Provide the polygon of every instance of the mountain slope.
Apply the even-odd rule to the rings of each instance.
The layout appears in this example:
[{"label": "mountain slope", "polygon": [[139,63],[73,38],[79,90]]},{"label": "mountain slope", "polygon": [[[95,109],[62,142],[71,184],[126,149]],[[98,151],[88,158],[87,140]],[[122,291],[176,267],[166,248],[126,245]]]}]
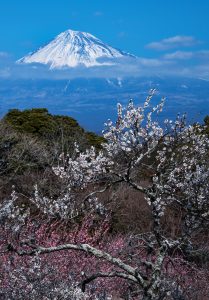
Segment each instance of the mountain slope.
[{"label": "mountain slope", "polygon": [[209,114],[209,82],[204,80],[180,77],[159,77],[151,77],[109,78],[77,78],[68,80],[64,79],[60,80],[48,79],[15,79],[11,80],[7,78],[0,80],[0,117],[4,115],[10,109],[16,108],[23,109],[29,109],[35,107],[46,107],[52,114],[69,115],[79,121],[80,124],[89,130],[99,132],[104,128],[103,124],[109,119],[115,120],[117,103],[128,104],[129,99],[133,99],[135,104],[142,104],[149,90],[153,88],[157,88],[157,94],[152,103],[155,106],[162,96],[166,96],[166,101],[164,113],[160,117],[174,119],[178,113],[182,114],[188,112],[188,122],[193,123],[197,121],[202,122],[205,116]]},{"label": "mountain slope", "polygon": [[[100,40],[94,36],[88,33],[78,31],[68,30],[58,35],[55,39],[45,46],[39,49],[39,50],[24,57],[17,62],[22,63],[34,63],[49,64],[51,68],[74,67],[79,65],[83,65],[87,67],[95,66],[107,64],[111,64],[110,60],[116,58],[120,58],[128,56],[133,56],[129,54],[122,51],[116,49],[104,43]],[[108,62],[99,62],[98,59],[108,59]]]}]

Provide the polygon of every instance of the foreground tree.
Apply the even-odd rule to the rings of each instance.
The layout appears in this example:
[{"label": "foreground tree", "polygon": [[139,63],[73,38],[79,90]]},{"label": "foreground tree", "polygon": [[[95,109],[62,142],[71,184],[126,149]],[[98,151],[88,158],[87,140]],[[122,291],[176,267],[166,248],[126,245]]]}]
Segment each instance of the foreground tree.
[{"label": "foreground tree", "polygon": [[[97,278],[118,277],[126,280],[134,286],[135,299],[151,300],[168,299],[186,299],[183,289],[191,289],[191,282],[184,285],[179,282],[179,275],[180,271],[174,272],[175,268],[181,271],[195,257],[202,255],[197,239],[199,234],[207,228],[209,221],[209,179],[208,156],[209,142],[208,138],[204,133],[204,128],[198,124],[186,126],[185,116],[177,118],[174,122],[166,120],[161,124],[156,121],[156,117],[163,109],[164,99],[155,107],[150,107],[150,102],[154,93],[153,89],[142,107],[135,107],[131,101],[125,111],[122,106],[118,104],[118,116],[115,126],[110,120],[106,125],[104,136],[107,142],[103,144],[103,150],[98,153],[93,147],[82,154],[76,144],[74,154],[70,157],[61,156],[60,165],[54,168],[54,173],[68,184],[68,189],[66,193],[51,205],[50,199],[40,197],[37,189],[33,203],[46,214],[57,215],[66,219],[85,214],[93,209],[102,216],[111,213],[99,199],[99,195],[112,188],[117,194],[117,187],[124,184],[136,190],[141,198],[142,194],[150,209],[151,231],[135,236],[130,236],[126,256],[122,259],[105,251],[88,244],[65,243],[50,247],[45,247],[33,241],[22,241],[22,248],[11,247],[19,256],[32,255],[38,255],[66,250],[73,250],[87,253],[112,265],[111,271],[105,272],[98,272],[84,279],[81,285],[84,292],[85,286]],[[180,224],[177,234],[173,235],[166,231],[163,224],[168,209],[175,209],[181,212]],[[77,193],[84,195],[80,206],[76,207]],[[154,113],[155,121],[151,120]]]}]

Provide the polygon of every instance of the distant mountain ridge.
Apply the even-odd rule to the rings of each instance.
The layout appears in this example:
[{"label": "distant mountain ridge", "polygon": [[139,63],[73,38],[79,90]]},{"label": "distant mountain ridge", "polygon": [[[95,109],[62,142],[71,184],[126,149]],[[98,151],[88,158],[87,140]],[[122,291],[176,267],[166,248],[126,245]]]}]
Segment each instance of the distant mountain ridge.
[{"label": "distant mountain ridge", "polygon": [[182,114],[188,112],[188,122],[202,122],[205,116],[209,114],[209,82],[201,79],[180,77],[162,77],[154,77],[106,78],[81,78],[56,80],[50,79],[29,79],[9,80],[8,78],[0,80],[0,117],[6,114],[8,110],[13,108],[24,109],[43,107],[47,108],[51,114],[69,115],[77,120],[85,128],[91,131],[100,132],[104,128],[104,124],[109,118],[115,120],[117,103],[119,102],[126,106],[131,98],[135,104],[142,104],[147,95],[149,89],[156,88],[157,90],[156,95],[153,99],[152,103],[155,107],[161,97],[166,97],[165,109],[161,116],[165,118],[175,118],[178,113]]},{"label": "distant mountain ridge", "polygon": [[[67,30],[59,35],[47,45],[32,53],[18,60],[18,63],[23,63],[27,64],[32,63],[38,63],[43,64],[50,65],[51,68],[76,67],[80,65],[87,67],[106,65],[112,65],[111,60],[114,59],[126,57],[135,57],[130,54],[114,48],[104,43],[99,39],[89,33],[71,30]],[[108,61],[104,62],[106,58]]]}]

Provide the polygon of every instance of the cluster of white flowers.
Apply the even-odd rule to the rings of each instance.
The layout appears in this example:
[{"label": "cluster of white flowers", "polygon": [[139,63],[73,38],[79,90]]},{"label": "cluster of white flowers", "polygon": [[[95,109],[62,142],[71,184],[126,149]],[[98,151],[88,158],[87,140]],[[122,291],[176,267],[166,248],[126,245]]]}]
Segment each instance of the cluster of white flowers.
[{"label": "cluster of white flowers", "polygon": [[73,195],[69,191],[62,196],[61,196],[56,199],[49,198],[44,196],[40,196],[37,185],[35,185],[35,191],[34,196],[30,200],[40,211],[50,217],[59,217],[64,220],[65,219],[71,219],[77,216],[78,215],[78,211],[75,204],[75,199]]},{"label": "cluster of white flowers", "polygon": [[[191,214],[194,210],[199,212],[199,217],[202,210],[208,210],[209,179],[208,157],[209,141],[207,137],[203,132],[203,128],[199,125],[184,127],[179,121],[178,126],[178,131],[175,126],[175,131],[171,132],[171,138],[166,140],[163,144],[162,149],[157,151],[157,161],[158,159],[157,172],[158,175],[153,178],[153,182],[155,186],[155,192],[161,203],[162,207],[175,201],[183,207]],[[188,210],[189,206],[192,209]]]},{"label": "cluster of white flowers", "polygon": [[[24,224],[29,214],[30,209],[26,207],[25,206],[24,204],[20,205],[17,204],[18,198],[17,194],[13,189],[13,191],[10,198],[3,201],[0,206],[0,222],[6,224],[11,227],[13,227],[13,232],[18,231],[20,227]],[[9,222],[6,221],[10,220],[9,221]]]},{"label": "cluster of white flowers", "polygon": [[[47,278],[48,273],[44,274],[46,270],[40,269],[40,265],[33,261],[38,259],[37,255],[34,259],[30,261],[30,267],[29,272],[21,266],[12,272],[10,274],[10,288],[7,288],[6,292],[7,292],[8,299],[25,299],[28,293],[30,294],[30,299],[32,300],[43,299],[47,300],[51,299],[56,300],[60,299],[67,300],[90,300],[88,299],[96,300],[100,299],[95,295],[94,297],[90,292],[83,292],[79,286],[79,284],[74,282],[69,278],[69,280],[65,282],[61,280],[51,283]],[[111,300],[111,297],[107,297],[106,300]],[[27,287],[27,290],[24,288]]]},{"label": "cluster of white flowers", "polygon": [[[106,129],[103,134],[107,142],[103,144],[103,150],[98,153],[93,147],[82,154],[76,144],[75,147],[75,155],[70,158],[68,157],[66,165],[54,168],[54,172],[62,178],[67,179],[70,188],[84,188],[88,185],[98,181],[106,176],[110,180],[111,175],[130,184],[135,188],[139,187],[139,190],[144,191],[145,198],[152,207],[154,217],[159,219],[164,213],[165,207],[175,201],[182,206],[192,206],[202,210],[202,215],[207,215],[207,211],[208,207],[207,203],[209,190],[208,184],[209,180],[209,175],[208,166],[205,160],[209,146],[209,142],[207,136],[203,134],[203,129],[201,125],[186,126],[186,116],[177,116],[176,121],[165,120],[162,125],[156,121],[152,121],[153,112],[157,114],[162,111],[165,99],[163,98],[159,104],[155,107],[151,107],[150,102],[155,92],[151,90],[143,106],[135,107],[131,100],[126,110],[118,103],[118,117],[115,125],[110,120],[106,124]],[[148,168],[152,180],[145,189],[138,185],[140,182],[137,177],[138,172]]]},{"label": "cluster of white flowers", "polygon": [[104,136],[108,142],[104,146],[109,156],[112,157],[125,151],[127,155],[134,155],[138,157],[138,163],[145,152],[150,151],[155,147],[161,137],[163,136],[164,132],[163,128],[156,121],[152,121],[152,114],[156,112],[159,113],[161,112],[164,104],[165,99],[163,98],[159,105],[153,108],[150,107],[150,101],[155,91],[151,89],[150,93],[142,107],[135,107],[131,100],[125,112],[123,108],[119,103],[118,105],[118,116],[117,121],[115,125],[110,121],[105,124],[106,128],[104,131]]},{"label": "cluster of white flowers", "polygon": [[[53,292],[53,295],[57,295],[58,297],[53,299],[60,299],[60,298],[64,300],[87,300],[91,297],[89,293],[83,293],[79,287],[75,285],[74,287],[67,287],[67,286],[63,284],[63,286],[56,287]],[[92,300],[97,300],[99,299],[95,296]]]},{"label": "cluster of white flowers", "polygon": [[76,187],[83,188],[87,186],[87,184],[95,182],[100,179],[102,175],[106,174],[107,170],[112,163],[104,154],[101,150],[97,155],[96,149],[93,147],[87,149],[85,153],[81,153],[78,148],[77,144],[75,144],[75,152],[76,154],[72,157],[67,157],[65,166],[61,166],[55,167],[53,169],[56,175],[63,179],[67,179],[69,187]]}]

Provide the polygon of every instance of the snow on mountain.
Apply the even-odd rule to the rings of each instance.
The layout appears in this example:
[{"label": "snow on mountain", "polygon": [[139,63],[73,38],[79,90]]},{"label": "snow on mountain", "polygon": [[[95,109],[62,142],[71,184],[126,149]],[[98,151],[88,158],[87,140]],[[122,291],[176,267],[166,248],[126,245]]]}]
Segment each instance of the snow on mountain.
[{"label": "snow on mountain", "polygon": [[[111,64],[111,59],[127,57],[134,57],[128,53],[118,50],[104,43],[100,40],[94,36],[88,33],[79,31],[67,30],[59,35],[47,45],[41,48],[37,51],[30,54],[18,60],[18,63],[34,63],[49,64],[51,68],[74,67],[79,65],[83,65],[87,67]],[[105,59],[108,59],[108,62],[105,62]],[[102,59],[102,61],[98,61],[98,59]]]}]

